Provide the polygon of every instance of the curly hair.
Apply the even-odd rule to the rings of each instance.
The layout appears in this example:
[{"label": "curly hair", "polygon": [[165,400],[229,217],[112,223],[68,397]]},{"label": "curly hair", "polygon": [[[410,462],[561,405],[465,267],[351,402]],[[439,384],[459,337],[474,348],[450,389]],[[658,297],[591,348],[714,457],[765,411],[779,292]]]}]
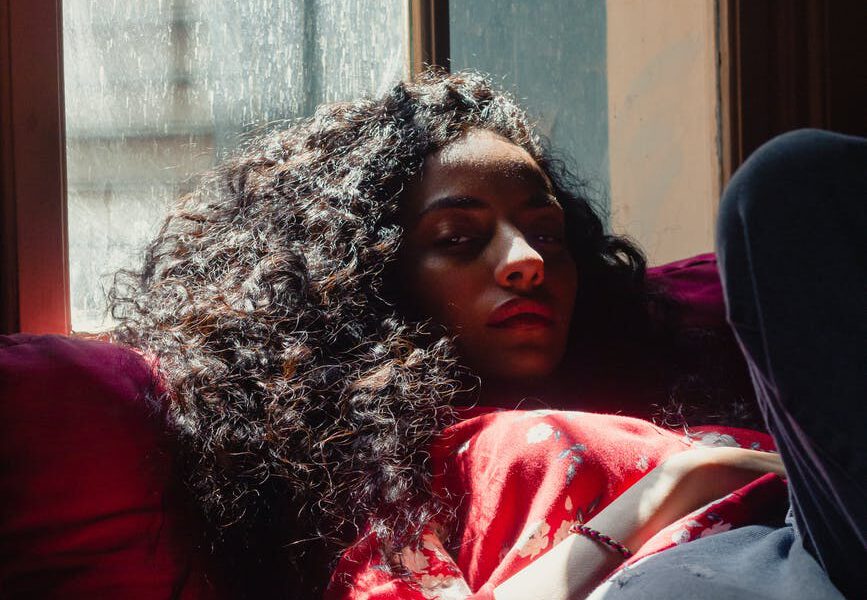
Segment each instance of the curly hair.
[{"label": "curly hair", "polygon": [[568,245],[587,285],[576,305],[576,317],[589,314],[581,345],[590,348],[613,323],[634,333],[636,323],[644,325],[649,308],[643,254],[627,240],[606,234],[601,219],[578,185],[535,135],[526,115],[508,95],[494,90],[482,75],[429,72],[413,82],[399,83],[381,97],[321,106],[313,116],[247,144],[239,153],[205,175],[195,191],[179,200],[148,247],[141,270],[120,272],[110,296],[112,313],[118,323],[112,339],[148,351],[153,357],[169,395],[173,425],[182,442],[190,485],[206,514],[227,539],[253,546],[260,556],[275,548],[281,558],[270,567],[294,571],[307,591],[320,590],[329,560],[365,527],[388,549],[410,543],[432,519],[449,522],[449,503],[431,492],[427,450],[437,433],[454,420],[453,404],[470,393],[451,337],[425,322],[400,313],[391,276],[403,234],[398,220],[403,186],[419,173],[425,157],[473,128],[490,130],[525,149],[548,175],[566,212]]}]

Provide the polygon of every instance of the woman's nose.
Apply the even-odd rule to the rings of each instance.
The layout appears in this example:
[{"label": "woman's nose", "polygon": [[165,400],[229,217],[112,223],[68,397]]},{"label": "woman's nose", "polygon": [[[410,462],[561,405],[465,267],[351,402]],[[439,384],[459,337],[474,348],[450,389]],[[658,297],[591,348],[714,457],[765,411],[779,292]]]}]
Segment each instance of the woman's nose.
[{"label": "woman's nose", "polygon": [[531,246],[519,231],[505,233],[502,245],[501,257],[496,268],[495,277],[500,286],[521,291],[527,291],[541,284],[544,279],[544,261],[541,255]]}]

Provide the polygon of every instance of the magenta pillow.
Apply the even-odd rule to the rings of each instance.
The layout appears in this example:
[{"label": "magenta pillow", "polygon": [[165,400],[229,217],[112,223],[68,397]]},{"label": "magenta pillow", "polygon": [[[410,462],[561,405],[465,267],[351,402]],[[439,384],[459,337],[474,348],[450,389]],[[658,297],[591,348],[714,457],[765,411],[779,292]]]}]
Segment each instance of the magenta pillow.
[{"label": "magenta pillow", "polygon": [[147,599],[158,598],[218,598],[218,586],[209,575],[208,554],[201,539],[202,526],[186,503],[173,466],[171,439],[165,434],[164,411],[154,397],[150,369],[140,356],[130,350],[101,342],[53,336],[0,336],[0,594],[4,598],[101,598]]},{"label": "magenta pillow", "polygon": [[725,385],[730,393],[745,399],[754,399],[754,392],[747,365],[740,347],[727,321],[723,290],[715,255],[708,253],[648,269],[648,278],[660,284],[681,303],[682,327],[713,332],[715,338],[708,343],[712,344],[703,355],[713,357],[726,372]]},{"label": "magenta pillow", "polygon": [[662,284],[666,290],[683,303],[683,325],[689,327],[718,328],[727,328],[723,292],[715,255],[711,253],[707,253],[648,269],[648,279]]}]

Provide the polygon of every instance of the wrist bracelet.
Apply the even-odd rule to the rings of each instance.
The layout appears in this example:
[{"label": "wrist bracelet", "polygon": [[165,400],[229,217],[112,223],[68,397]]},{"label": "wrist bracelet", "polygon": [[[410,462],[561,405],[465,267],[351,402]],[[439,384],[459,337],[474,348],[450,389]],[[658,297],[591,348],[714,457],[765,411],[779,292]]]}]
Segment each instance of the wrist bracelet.
[{"label": "wrist bracelet", "polygon": [[588,538],[605,545],[617,552],[627,559],[633,556],[632,552],[621,543],[616,541],[596,530],[581,524],[575,523],[570,527],[569,532],[577,534]]}]

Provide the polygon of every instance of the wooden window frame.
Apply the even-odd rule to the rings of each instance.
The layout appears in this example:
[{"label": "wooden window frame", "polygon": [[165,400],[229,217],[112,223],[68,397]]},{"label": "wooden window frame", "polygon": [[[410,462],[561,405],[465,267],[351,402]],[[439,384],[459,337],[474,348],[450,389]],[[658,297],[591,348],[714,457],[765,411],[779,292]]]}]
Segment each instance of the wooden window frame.
[{"label": "wooden window frame", "polygon": [[66,333],[70,332],[69,278],[66,217],[65,136],[63,96],[61,0],[43,0],[31,2],[0,0],[0,157],[0,219],[2,226],[0,245],[0,333],[24,332],[35,333]]}]

